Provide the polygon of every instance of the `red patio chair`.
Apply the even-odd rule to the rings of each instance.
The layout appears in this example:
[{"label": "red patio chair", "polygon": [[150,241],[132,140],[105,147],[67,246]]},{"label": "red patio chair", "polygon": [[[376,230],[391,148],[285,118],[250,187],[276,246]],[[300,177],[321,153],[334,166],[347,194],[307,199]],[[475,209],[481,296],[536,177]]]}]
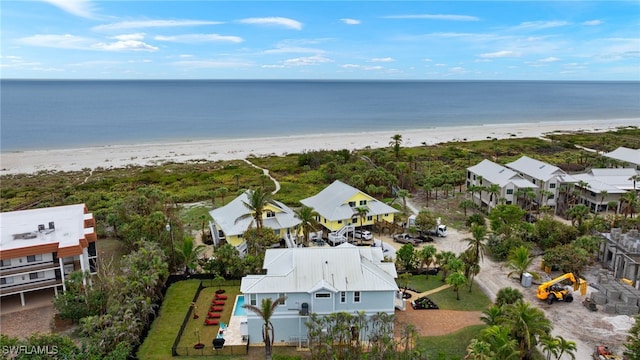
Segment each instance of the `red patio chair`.
[{"label": "red patio chair", "polygon": [[207,317],[211,319],[212,318],[220,318],[221,316],[221,314],[220,313],[216,313],[208,312]]},{"label": "red patio chair", "polygon": [[227,295],[216,294],[215,297],[216,300],[227,300]]},{"label": "red patio chair", "polygon": [[216,307],[212,306],[210,309],[211,312],[222,312],[224,309],[221,307]]},{"label": "red patio chair", "polygon": [[211,305],[222,306],[225,304],[225,301],[217,300],[213,300]]},{"label": "red patio chair", "polygon": [[204,324],[205,326],[218,325],[219,325],[219,321],[218,320],[210,319],[205,319]]}]

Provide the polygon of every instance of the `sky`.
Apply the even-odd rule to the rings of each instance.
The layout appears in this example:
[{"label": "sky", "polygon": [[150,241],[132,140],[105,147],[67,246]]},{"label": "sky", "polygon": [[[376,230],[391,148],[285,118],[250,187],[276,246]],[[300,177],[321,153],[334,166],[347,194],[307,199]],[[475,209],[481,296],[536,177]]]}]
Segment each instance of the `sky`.
[{"label": "sky", "polygon": [[301,1],[179,1],[3,0],[0,4],[0,78],[53,79],[261,79],[438,80],[640,80],[640,1]]}]

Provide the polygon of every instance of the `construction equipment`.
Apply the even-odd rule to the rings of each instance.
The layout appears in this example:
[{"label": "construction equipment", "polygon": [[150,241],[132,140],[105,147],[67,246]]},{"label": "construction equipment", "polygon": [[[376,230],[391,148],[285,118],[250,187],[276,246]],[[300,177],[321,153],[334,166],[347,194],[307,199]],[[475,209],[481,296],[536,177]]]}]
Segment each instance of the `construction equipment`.
[{"label": "construction equipment", "polygon": [[569,280],[573,285],[573,290],[580,290],[581,295],[585,296],[587,288],[587,284],[586,280],[577,277],[572,273],[567,273],[547,282],[542,283],[538,288],[536,296],[542,300],[546,300],[549,305],[556,301],[573,302],[573,296],[570,291],[559,283],[565,280]]},{"label": "construction equipment", "polygon": [[593,359],[596,360],[613,360],[622,359],[622,357],[615,355],[613,355],[607,346],[599,345],[597,347],[596,345],[593,354]]},{"label": "construction equipment", "polygon": [[594,302],[590,299],[586,298],[588,299],[583,300],[582,304],[588,309],[593,312],[597,311],[597,307],[595,302]]}]

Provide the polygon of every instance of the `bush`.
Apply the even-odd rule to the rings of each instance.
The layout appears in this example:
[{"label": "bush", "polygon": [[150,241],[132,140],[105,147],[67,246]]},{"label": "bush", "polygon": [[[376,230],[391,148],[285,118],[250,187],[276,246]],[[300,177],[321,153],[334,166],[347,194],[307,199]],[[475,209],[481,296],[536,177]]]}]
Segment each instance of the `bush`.
[{"label": "bush", "polygon": [[530,243],[528,243],[518,238],[512,237],[508,237],[504,238],[497,236],[490,236],[487,243],[487,247],[490,253],[494,259],[501,261],[505,260],[511,250],[521,246],[525,246],[529,247]]}]

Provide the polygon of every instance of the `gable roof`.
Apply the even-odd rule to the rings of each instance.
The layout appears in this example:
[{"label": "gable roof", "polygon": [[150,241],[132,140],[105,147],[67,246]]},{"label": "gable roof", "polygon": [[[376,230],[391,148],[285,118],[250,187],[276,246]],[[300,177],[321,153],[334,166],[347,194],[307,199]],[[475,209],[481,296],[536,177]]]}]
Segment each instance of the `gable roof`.
[{"label": "gable roof", "polygon": [[633,149],[624,147],[620,147],[615,150],[611,152],[602,154],[603,156],[618,160],[629,163],[629,164],[640,165],[640,149]]},{"label": "gable roof", "polygon": [[317,194],[306,199],[300,200],[302,204],[312,208],[319,214],[326,219],[332,221],[351,218],[356,213],[353,208],[349,206],[348,200],[359,193],[367,197],[367,207],[369,216],[393,213],[399,212],[392,207],[357,189],[338,180],[337,180]]},{"label": "gable roof", "polygon": [[[603,191],[607,191],[609,194],[620,193],[624,193],[629,190],[633,189],[633,181],[629,178],[640,173],[632,168],[600,168],[598,169],[592,169],[586,173],[573,175],[576,179],[587,182],[589,186],[588,190],[597,194]],[[636,190],[640,188],[640,182],[636,182]]]},{"label": "gable roof", "polygon": [[[208,212],[218,227],[227,235],[238,235],[243,233],[249,228],[250,224],[254,221],[252,217],[248,216],[239,220],[239,218],[252,213],[243,203],[249,203],[249,189],[227,204]],[[292,228],[302,222],[295,216],[295,212],[290,208],[278,201],[273,200],[266,206],[269,208],[276,208],[275,217],[263,218],[263,226],[268,227],[275,230],[279,229]]]},{"label": "gable roof", "polygon": [[503,187],[512,182],[517,188],[536,188],[538,186],[520,176],[519,174],[510,169],[486,159],[485,159],[478,164],[477,164],[468,168],[469,171],[477,175],[481,176],[486,180],[493,184],[496,184]]},{"label": "gable roof", "polygon": [[539,180],[546,181],[556,176],[561,176],[566,180],[568,175],[561,169],[559,167],[525,156],[523,156],[518,159],[505,165],[507,167],[520,173],[525,174]]},{"label": "gable roof", "polygon": [[267,275],[248,275],[242,279],[241,292],[246,293],[272,293],[283,292],[287,293],[302,292],[312,293],[321,290],[325,290],[333,292],[344,291],[397,291],[398,287],[394,280],[397,276],[394,264],[383,262],[383,255],[381,247],[359,247],[346,243],[336,247],[318,247],[275,249],[267,249],[262,267],[267,270]]}]

